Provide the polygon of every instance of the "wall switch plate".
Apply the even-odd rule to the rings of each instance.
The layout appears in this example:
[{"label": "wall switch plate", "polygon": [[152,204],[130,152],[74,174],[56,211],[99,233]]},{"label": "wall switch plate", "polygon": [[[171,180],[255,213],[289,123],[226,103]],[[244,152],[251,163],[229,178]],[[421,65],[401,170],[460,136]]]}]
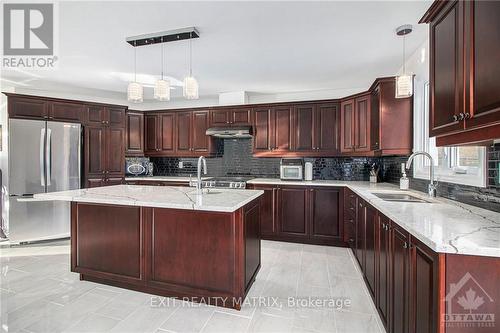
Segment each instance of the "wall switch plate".
[{"label": "wall switch plate", "polygon": [[183,163],[184,162],[180,161],[178,163],[178,168],[181,169],[184,167]]}]

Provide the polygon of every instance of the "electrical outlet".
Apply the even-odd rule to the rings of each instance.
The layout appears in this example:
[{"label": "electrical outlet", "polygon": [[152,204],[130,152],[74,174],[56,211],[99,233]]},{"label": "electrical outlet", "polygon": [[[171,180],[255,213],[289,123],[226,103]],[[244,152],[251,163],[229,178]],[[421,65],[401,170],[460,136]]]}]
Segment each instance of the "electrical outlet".
[{"label": "electrical outlet", "polygon": [[178,162],[178,167],[179,169],[183,169],[184,167],[183,162],[181,161]]}]

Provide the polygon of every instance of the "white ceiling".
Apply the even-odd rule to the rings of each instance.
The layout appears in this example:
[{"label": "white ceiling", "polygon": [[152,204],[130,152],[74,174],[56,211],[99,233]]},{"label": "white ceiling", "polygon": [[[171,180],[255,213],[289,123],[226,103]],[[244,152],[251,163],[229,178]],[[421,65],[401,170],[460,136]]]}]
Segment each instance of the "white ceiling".
[{"label": "white ceiling", "polygon": [[[93,89],[92,94],[122,96],[133,71],[133,48],[123,40],[128,36],[193,26],[199,30],[201,38],[193,40],[193,73],[200,83],[200,96],[207,97],[230,91],[246,91],[257,94],[278,94],[327,90],[362,90],[367,88],[376,77],[393,75],[400,69],[402,62],[402,40],[395,35],[395,27],[409,23],[414,25],[414,31],[407,39],[407,54],[411,54],[427,37],[427,26],[416,23],[430,5],[430,1],[306,2],[137,2],[119,1],[115,2],[59,2],[59,69],[34,72],[2,71],[3,84],[21,83],[21,87],[50,90],[67,89],[80,90]],[[167,75],[180,82],[188,71],[188,41],[165,43]],[[137,47],[139,81],[152,84],[160,72],[160,45]],[[182,98],[182,89],[178,86],[172,92],[174,98]],[[146,88],[146,98],[152,99],[152,88]]]}]

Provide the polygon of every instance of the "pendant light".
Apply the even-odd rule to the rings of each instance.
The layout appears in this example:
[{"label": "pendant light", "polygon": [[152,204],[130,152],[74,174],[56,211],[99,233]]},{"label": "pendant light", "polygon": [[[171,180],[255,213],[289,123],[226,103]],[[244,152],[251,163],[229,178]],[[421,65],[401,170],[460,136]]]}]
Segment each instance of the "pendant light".
[{"label": "pendant light", "polygon": [[137,82],[136,71],[137,58],[136,55],[136,43],[134,43],[134,81],[129,83],[127,91],[127,97],[128,101],[136,103],[140,103],[143,102],[143,89],[142,85]]},{"label": "pendant light", "polygon": [[192,33],[190,33],[189,44],[189,54],[190,52],[189,58],[190,56],[189,63],[189,76],[188,76],[184,78],[183,95],[186,99],[198,99],[199,97],[199,89],[197,80],[192,76]]},{"label": "pendant light", "polygon": [[403,36],[403,74],[396,77],[396,83],[395,98],[405,98],[413,96],[413,75],[406,74],[405,61],[405,40],[406,36],[412,32],[412,25],[402,25],[396,29],[396,34],[399,36]]},{"label": "pendant light", "polygon": [[163,72],[164,66],[163,62],[164,60],[164,49],[163,38],[162,36],[161,55],[161,76],[160,80],[157,80],[155,84],[154,91],[154,98],[160,101],[169,101],[170,99],[170,81],[168,80],[164,80]]}]

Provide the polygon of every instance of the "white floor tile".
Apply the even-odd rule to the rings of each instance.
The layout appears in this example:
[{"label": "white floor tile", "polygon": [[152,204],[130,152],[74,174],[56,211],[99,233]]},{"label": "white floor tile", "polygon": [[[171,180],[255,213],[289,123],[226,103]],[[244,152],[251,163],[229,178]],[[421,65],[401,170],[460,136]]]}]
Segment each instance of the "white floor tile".
[{"label": "white floor tile", "polygon": [[203,328],[201,332],[206,333],[225,333],[246,332],[247,329],[250,323],[251,319],[244,317],[229,314],[215,311],[211,317]]}]

